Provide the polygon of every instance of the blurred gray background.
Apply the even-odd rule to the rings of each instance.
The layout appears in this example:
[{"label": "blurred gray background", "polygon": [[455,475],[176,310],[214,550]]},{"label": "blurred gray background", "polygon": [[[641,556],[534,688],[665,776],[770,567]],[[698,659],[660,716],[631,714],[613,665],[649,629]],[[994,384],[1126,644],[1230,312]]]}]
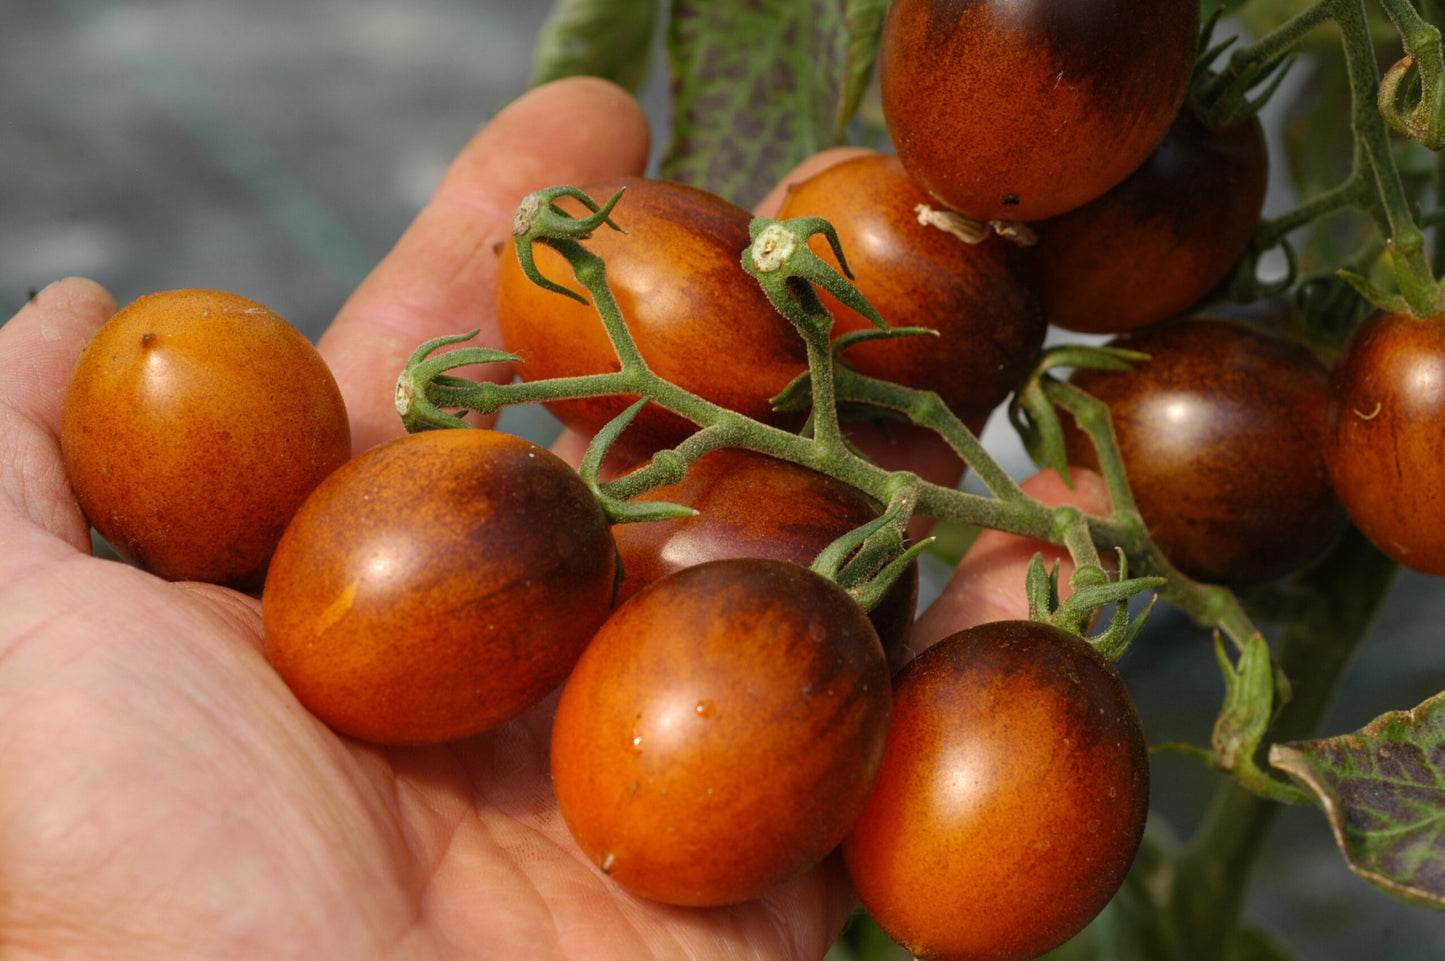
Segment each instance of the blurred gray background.
[{"label": "blurred gray background", "polygon": [[[314,337],[424,203],[451,157],[493,112],[526,87],[535,33],[549,6],[544,1],[426,0],[403,4],[373,0],[0,0],[0,315],[8,317],[33,290],[66,275],[83,274],[104,283],[122,303],[151,291],[183,286],[217,287],[262,300]],[[1347,872],[1318,811],[1285,810],[1253,887],[1249,913],[1306,959],[1412,961],[1445,958],[1445,917],[1401,906]],[[1409,707],[1445,687],[1445,589],[1431,579],[1406,575],[1326,728],[1330,734],[1353,730],[1388,709]],[[1151,741],[1205,741],[1221,690],[1207,639],[1165,612],[1121,665],[1139,700]],[[1196,761],[1164,754],[1156,765],[1156,795],[1161,816],[1186,829],[1198,812],[1198,790],[1213,778]],[[1007,430],[996,422],[985,437],[1009,465],[1025,469]],[[645,101],[660,116],[665,78],[656,76]],[[548,431],[544,420],[525,420],[525,430]]]}]

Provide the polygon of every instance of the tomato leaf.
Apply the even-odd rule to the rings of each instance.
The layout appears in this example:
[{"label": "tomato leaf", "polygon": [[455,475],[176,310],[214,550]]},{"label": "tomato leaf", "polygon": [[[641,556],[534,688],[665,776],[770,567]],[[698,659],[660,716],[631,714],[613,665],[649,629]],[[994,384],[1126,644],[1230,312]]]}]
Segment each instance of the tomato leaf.
[{"label": "tomato leaf", "polygon": [[1443,692],[1411,710],[1387,713],[1353,734],[1317,740],[1274,745],[1269,762],[1298,780],[1315,794],[1330,822],[1335,838],[1352,870],[1402,901],[1437,908],[1445,908],[1445,696]]},{"label": "tomato leaf", "polygon": [[662,162],[662,176],[711,190],[743,206],[752,206],[801,159],[836,142],[840,102],[850,59],[848,21],[843,0],[674,0],[667,38],[674,96],[672,141]]},{"label": "tomato leaf", "polygon": [[656,0],[557,0],[538,36],[534,60],[533,85],[564,77],[583,74],[606,78],[632,91],[639,89],[646,77],[656,25]]},{"label": "tomato leaf", "polygon": [[857,112],[872,81],[883,24],[890,0],[847,0],[845,15],[848,33],[848,45],[844,87],[836,122],[835,135],[840,142],[844,137],[847,124]]}]

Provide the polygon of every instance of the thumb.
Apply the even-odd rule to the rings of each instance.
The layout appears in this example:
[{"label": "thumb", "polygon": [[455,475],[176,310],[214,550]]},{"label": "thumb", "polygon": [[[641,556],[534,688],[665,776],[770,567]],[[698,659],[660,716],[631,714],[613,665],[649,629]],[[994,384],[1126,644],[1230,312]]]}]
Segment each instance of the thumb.
[{"label": "thumb", "polygon": [[649,135],[645,113],[624,90],[597,78],[575,77],[536,87],[507,106],[473,138],[449,168],[432,199],[391,251],[352,296],[318,344],[345,396],[352,425],[354,452],[403,433],[393,400],[394,383],[410,354],[426,340],[479,328],[482,332],[473,346],[500,347],[494,311],[497,245],[508,237],[517,204],[531,191],[559,184],[583,185],[617,175],[641,173],[648,159]]}]

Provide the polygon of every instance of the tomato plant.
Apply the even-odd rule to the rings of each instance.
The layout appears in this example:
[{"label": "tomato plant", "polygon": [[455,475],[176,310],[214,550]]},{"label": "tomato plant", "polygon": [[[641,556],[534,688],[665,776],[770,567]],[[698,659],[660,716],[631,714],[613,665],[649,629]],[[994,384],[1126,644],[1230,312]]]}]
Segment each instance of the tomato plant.
[{"label": "tomato plant", "polygon": [[1190,308],[1225,278],[1253,237],[1268,183],[1268,159],[1262,123],[1254,115],[1217,128],[1204,124],[1191,109],[1181,110],[1160,144],[1128,178],[1088,204],[1035,226],[1040,237],[1035,253],[1039,282],[1049,322],[1067,330],[1091,333],[1119,333],[1164,321]]},{"label": "tomato plant", "polygon": [[121,555],[166,579],[211,581],[250,590],[258,589],[283,529],[308,493],[351,455],[350,429],[343,399],[329,369],[309,341],[275,312],[249,299],[221,291],[183,289],[144,295],[117,313],[91,338],[75,367],[66,390],[60,440],[67,476],[88,521]]},{"label": "tomato plant", "polygon": [[599,630],[564,686],[553,726],[551,759],[554,787],[565,822],[589,859],[621,886],[655,900],[684,905],[723,905],[755,898],[821,861],[841,840],[862,807],[881,760],[887,735],[890,699],[888,674],[878,636],[853,600],[830,580],[787,561],[733,557],[691,566],[657,580],[618,608]]},{"label": "tomato plant", "polygon": [[[625,191],[612,216],[621,230],[602,228],[591,240],[593,251],[606,260],[608,281],[626,317],[639,353],[661,377],[685,387],[708,400],[763,421],[784,421],[772,411],[770,400],[807,367],[803,346],[738,264],[739,253],[748,243],[749,212],[725,200],[694,187],[652,179],[624,178],[586,188],[604,199],[620,188]],[[524,275],[512,245],[504,254],[498,281],[497,315],[505,347],[522,358],[517,370],[525,380],[616,371],[620,364],[593,307],[541,288]],[[635,397],[609,395],[552,401],[547,407],[566,425],[590,434],[624,409]],[[692,429],[685,420],[652,405],[634,420],[628,438],[649,449],[677,442]],[[534,253],[543,275],[578,289],[561,257],[541,246]],[[712,362],[719,355],[735,358],[729,366]]]},{"label": "tomato plant", "polygon": [[1113,666],[1083,639],[1044,623],[999,621],[954,634],[918,655],[895,679],[893,716],[888,745],[874,790],[843,846],[849,873],[866,908],[887,933],[917,957],[937,961],[1026,961],[1054,948],[1082,929],[1107,903],[1124,880],[1142,838],[1150,797],[1148,755],[1142,728],[1129,695]]},{"label": "tomato plant", "polygon": [[[765,557],[806,566],[831,542],[879,516],[879,505],[861,492],[817,471],[740,448],[722,448],[697,460],[679,484],[657,487],[637,497],[636,502],[665,501],[686,505],[698,511],[693,517],[623,525],[613,529],[624,574],[618,589],[622,601],[669,573],[704,562],[731,557]],[[905,654],[918,594],[918,571],[915,563],[869,614],[892,664],[900,664]]]},{"label": "tomato plant", "polygon": [[1065,5],[1045,0],[895,0],[889,7],[877,56],[883,115],[901,163],[940,203],[978,221],[1037,221],[1080,207],[1127,177],[1159,143],[1182,104],[1194,64],[1200,24],[1196,0],[1083,0]]},{"label": "tomato plant", "polygon": [[1438,318],[1423,319],[1381,309],[1357,326],[1335,364],[1330,381],[1328,427],[1328,463],[1333,483],[1350,517],[1379,549],[1404,566],[1433,575],[1445,575],[1445,327]]},{"label": "tomato plant", "polygon": [[[1136,332],[1111,342],[1148,355],[1131,371],[1079,368],[1069,379],[1108,407],[1137,508],[1162,552],[1186,574],[1209,583],[1252,585],[1279,578],[1318,558],[1339,534],[1345,519],[1329,479],[1325,456],[1328,369],[1306,346],[1257,326],[1224,318],[1196,317]],[[1091,442],[1072,430],[1068,447],[1072,462],[1096,468],[1100,465]]]},{"label": "tomato plant", "polygon": [[532,443],[501,432],[461,429],[412,434],[365,451],[328,477],[304,503],[282,537],[266,581],[262,606],[267,657],[304,706],[341,733],[380,743],[435,743],[473,735],[510,720],[559,685],[611,607],[616,551],[606,518],[591,492],[567,463]]},{"label": "tomato plant", "polygon": [[[999,236],[974,245],[920,220],[918,208],[936,202],[905,172],[896,155],[880,153],[849,159],[789,188],[778,217],[820,216],[828,220],[837,231],[857,288],[892,327],[930,327],[938,336],[908,336],[862,342],[843,351],[843,360],[862,374],[936,393],[964,421],[980,421],[1005,399],[1032,366],[1048,328],[1026,250]],[[824,293],[825,303],[833,312],[835,335],[872,328],[871,321]],[[837,263],[822,237],[810,241],[818,255]]]}]

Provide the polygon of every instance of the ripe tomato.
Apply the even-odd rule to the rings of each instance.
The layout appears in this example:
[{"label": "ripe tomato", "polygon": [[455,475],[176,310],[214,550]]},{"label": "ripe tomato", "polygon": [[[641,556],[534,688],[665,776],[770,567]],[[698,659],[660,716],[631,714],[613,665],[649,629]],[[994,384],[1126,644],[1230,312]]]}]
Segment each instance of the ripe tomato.
[{"label": "ripe tomato", "polygon": [[[636,501],[667,501],[692,507],[700,513],[690,518],[619,525],[613,529],[624,576],[619,589],[619,600],[624,600],[666,574],[707,561],[731,557],[762,557],[808,565],[835,539],[879,516],[878,504],[858,490],[819,472],[741,448],[722,448],[697,460],[679,484],[652,489]],[[869,614],[892,664],[901,664],[915,613],[918,589],[918,573],[916,563],[900,578]]]},{"label": "ripe tomato", "polygon": [[593,494],[566,463],[541,447],[507,434],[483,430],[453,429],[412,434],[368,450],[331,475],[300,508],[277,549],[261,600],[267,657],[304,706],[338,732],[381,743],[433,743],[461,738],[493,728],[516,716],[559,684],[610,609],[616,553],[607,522]]},{"label": "ripe tomato", "polygon": [[1445,575],[1445,317],[1426,320],[1380,310],[1371,314],[1356,327],[1336,361],[1330,380],[1328,415],[1328,464],[1334,485],[1353,523],[1385,554],[1406,567],[1433,575]]},{"label": "ripe tomato", "polygon": [[1051,626],[1033,622],[992,622],[955,634],[922,653],[895,678],[893,719],[886,754],[871,796],[843,846],[848,872],[867,911],[892,938],[918,957],[938,961],[1022,961],[1045,953],[1077,933],[1104,907],[1124,880],[1141,840],[1148,808],[1149,780],[1147,745],[1129,695],[1113,666],[1084,641]]},{"label": "ripe tomato", "polygon": [[889,679],[878,637],[855,603],[832,582],[795,564],[767,559],[733,558],[687,567],[652,584],[620,607],[597,633],[564,686],[553,726],[551,757],[556,796],[566,823],[587,857],[624,888],[651,899],[688,906],[722,905],[754,898],[821,861],[839,842],[863,805],[883,754],[889,714]]},{"label": "ripe tomato", "polygon": [[[1033,365],[1045,337],[1047,324],[1026,251],[1013,242],[994,235],[976,246],[918,220],[917,206],[937,203],[907,175],[895,154],[872,154],[844,161],[789,189],[778,217],[822,216],[835,226],[856,286],[892,327],[919,326],[938,330],[939,337],[921,336],[867,342],[845,350],[843,359],[861,373],[918,389],[936,391],[955,414],[967,421],[980,421],[1006,398]],[[835,316],[834,335],[874,327],[870,321],[824,293],[824,302]],[[837,266],[827,241],[817,236],[809,242],[815,253]]]},{"label": "ripe tomato", "polygon": [[350,431],[344,402],[329,369],[307,338],[275,313],[250,299],[218,291],[182,289],[143,296],[115,314],[87,344],[69,381],[62,414],[61,451],[71,486],[88,520],[118,553],[166,579],[210,581],[249,590],[259,588],[273,551],[289,519],[314,486],[350,457]]},{"label": "ripe tomato", "polygon": [[1261,211],[1268,179],[1268,158],[1262,125],[1256,116],[1216,130],[1205,126],[1190,109],[1183,109],[1150,157],[1124,181],[1087,205],[1035,226],[1040,237],[1035,253],[1039,282],[1050,323],[1068,330],[1091,333],[1119,333],[1160,322],[1187,310],[1223,280],[1250,242]]},{"label": "ripe tomato", "polygon": [[904,167],[941,203],[977,220],[1036,221],[1082,206],[1127,177],[1159,143],[1181,105],[1193,70],[1200,24],[1197,0],[897,0],[889,7],[879,50],[878,70],[885,122]]},{"label": "ripe tomato", "polygon": [[[622,177],[583,188],[601,203],[620,188],[627,189],[612,215],[625,234],[604,226],[587,241],[588,248],[605,260],[608,281],[643,359],[658,375],[717,404],[769,423],[789,421],[771,410],[770,399],[807,367],[805,344],[786,319],[781,316],[741,265],[741,253],[749,244],[750,212],[705,191],[673,182]],[[594,307],[540,288],[524,275],[509,242],[498,275],[498,321],[505,348],[523,358],[518,374],[526,380],[609,372],[620,366]],[[651,404],[631,424],[623,441],[648,451],[677,443],[695,428],[681,418]],[[565,425],[590,435],[637,399],[626,395],[558,401],[547,406]],[[535,262],[543,275],[582,294],[566,262],[550,248],[534,245]],[[558,204],[578,215],[585,211],[569,198]]]},{"label": "ripe tomato", "polygon": [[[1223,318],[1196,317],[1138,331],[1110,342],[1150,355],[1131,372],[1079,369],[1070,381],[1108,405],[1136,504],[1158,548],[1187,575],[1202,581],[1244,587],[1280,578],[1317,559],[1342,531],[1345,516],[1330,484],[1325,458],[1328,369],[1311,351],[1291,339],[1244,322]],[[1092,444],[1068,422],[1066,438],[1070,462],[1098,469]]]}]

